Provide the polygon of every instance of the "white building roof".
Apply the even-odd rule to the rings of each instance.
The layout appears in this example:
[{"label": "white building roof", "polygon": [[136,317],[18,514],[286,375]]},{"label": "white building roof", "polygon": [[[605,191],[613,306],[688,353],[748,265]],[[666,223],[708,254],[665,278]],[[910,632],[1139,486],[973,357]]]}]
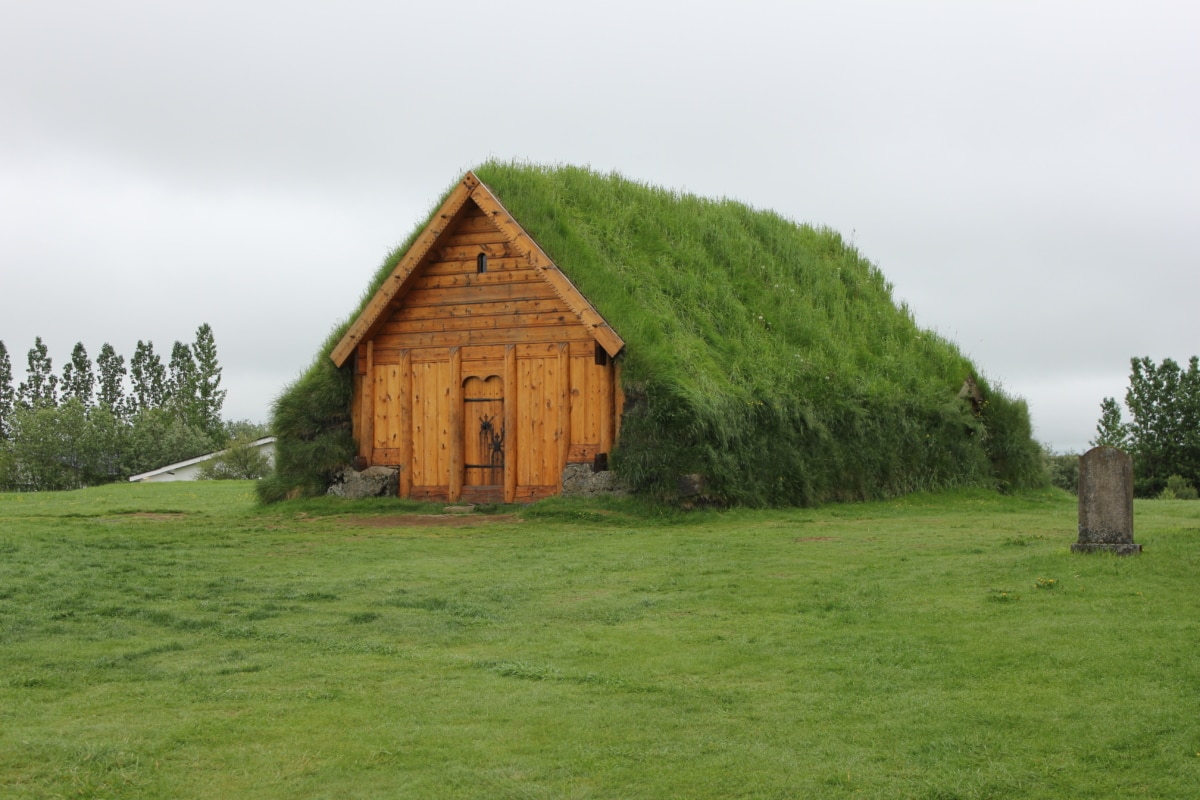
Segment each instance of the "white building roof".
[{"label": "white building roof", "polygon": [[[220,450],[162,467],[158,469],[131,476],[128,481],[135,482],[150,480],[158,476],[166,474],[172,474],[176,471],[208,461],[226,452],[226,450]],[[277,440],[275,436],[266,436],[253,441],[250,446],[257,448],[272,444]]]}]

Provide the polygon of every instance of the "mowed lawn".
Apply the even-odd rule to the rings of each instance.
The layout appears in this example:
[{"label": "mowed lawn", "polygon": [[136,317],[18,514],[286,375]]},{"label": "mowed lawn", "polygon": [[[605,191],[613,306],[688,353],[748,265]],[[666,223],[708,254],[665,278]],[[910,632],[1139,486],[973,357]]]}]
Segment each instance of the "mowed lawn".
[{"label": "mowed lawn", "polygon": [[1009,497],[980,492],[808,510],[674,513],[629,503],[552,503],[447,521],[431,508],[388,502],[305,501],[258,508],[250,482],[114,486],[60,494],[0,495],[0,796],[11,798],[104,797],[223,798],[1195,798],[1200,796],[1200,502],[1139,501],[1135,511],[1140,557],[1075,556],[1076,501],[1057,491]]}]

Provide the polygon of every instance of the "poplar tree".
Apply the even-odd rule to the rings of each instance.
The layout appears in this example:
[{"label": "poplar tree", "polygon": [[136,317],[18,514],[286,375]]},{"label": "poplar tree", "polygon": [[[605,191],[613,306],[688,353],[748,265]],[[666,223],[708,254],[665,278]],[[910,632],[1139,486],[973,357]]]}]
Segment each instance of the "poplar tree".
[{"label": "poplar tree", "polygon": [[77,342],[72,352],[71,360],[64,367],[62,379],[62,400],[77,399],[86,409],[92,406],[95,381],[90,360],[82,342]]},{"label": "poplar tree", "polygon": [[0,339],[0,440],[7,440],[10,436],[12,420],[14,409],[14,391],[12,383],[12,369],[11,360],[4,342]]},{"label": "poplar tree", "polygon": [[154,350],[153,342],[138,340],[135,351],[130,363],[130,372],[132,380],[132,402],[139,411],[152,408],[160,408],[165,404],[167,393],[167,373],[160,357]]},{"label": "poplar tree", "polygon": [[168,368],[168,405],[183,420],[197,427],[201,427],[195,406],[196,392],[197,365],[190,346],[175,340]]},{"label": "poplar tree", "polygon": [[48,350],[39,335],[35,340],[35,346],[28,351],[27,360],[27,379],[19,385],[16,401],[24,408],[35,409],[57,406],[57,387],[58,379],[53,370],[52,361],[48,354]]},{"label": "poplar tree", "polygon": [[216,346],[211,327],[206,322],[198,328],[192,350],[195,357],[196,370],[194,376],[196,423],[216,441],[221,439],[224,431],[221,415],[226,390],[220,388],[222,370],[218,362]]},{"label": "poplar tree", "polygon": [[127,412],[124,391],[124,379],[127,373],[124,357],[117,354],[112,346],[105,342],[97,359],[98,377],[98,404],[117,417],[123,417]]}]

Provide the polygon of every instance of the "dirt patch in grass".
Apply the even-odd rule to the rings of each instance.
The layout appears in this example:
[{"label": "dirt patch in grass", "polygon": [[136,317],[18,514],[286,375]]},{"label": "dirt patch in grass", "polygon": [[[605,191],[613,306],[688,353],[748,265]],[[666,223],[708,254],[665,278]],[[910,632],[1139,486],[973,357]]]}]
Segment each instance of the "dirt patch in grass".
[{"label": "dirt patch in grass", "polygon": [[516,521],[517,517],[513,514],[481,516],[468,514],[442,514],[438,515],[400,515],[349,517],[341,520],[344,525],[359,527],[382,528],[417,527],[463,527],[484,524],[511,523]]}]

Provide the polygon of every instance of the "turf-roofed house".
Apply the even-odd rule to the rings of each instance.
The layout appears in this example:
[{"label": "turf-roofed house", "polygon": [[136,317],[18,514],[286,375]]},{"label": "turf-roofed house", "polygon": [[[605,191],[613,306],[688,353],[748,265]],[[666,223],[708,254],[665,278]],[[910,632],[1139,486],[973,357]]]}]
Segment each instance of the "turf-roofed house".
[{"label": "turf-roofed house", "polygon": [[917,326],[907,308],[896,304],[880,271],[837,235],[732,201],[699,198],[584,169],[491,162],[454,183],[431,214],[381,265],[358,310],[329,339],[312,366],[276,400],[273,421],[277,442],[276,473],[259,486],[265,500],[321,493],[346,464],[399,467],[399,496],[440,501],[525,502],[558,494],[568,464],[609,465],[633,488],[662,499],[678,499],[682,487],[716,503],[797,505],[888,496],[965,485],[1019,487],[1043,480],[1025,404],[992,387],[950,342]]}]

